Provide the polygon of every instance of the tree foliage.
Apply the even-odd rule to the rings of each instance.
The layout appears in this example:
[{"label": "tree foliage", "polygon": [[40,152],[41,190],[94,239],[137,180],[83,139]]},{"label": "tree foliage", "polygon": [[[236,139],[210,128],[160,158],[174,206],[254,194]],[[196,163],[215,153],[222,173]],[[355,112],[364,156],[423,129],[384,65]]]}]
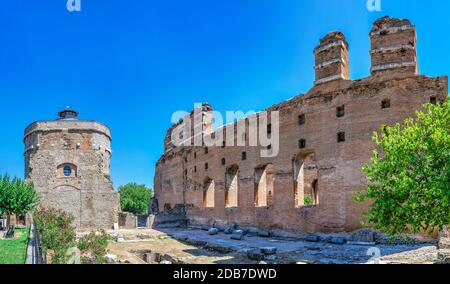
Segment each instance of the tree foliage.
[{"label": "tree foliage", "polygon": [[148,205],[153,195],[153,191],[149,188],[144,185],[139,185],[135,183],[129,183],[119,187],[120,201],[121,209],[125,212],[129,212],[135,214],[143,214],[147,213],[148,209]]},{"label": "tree foliage", "polygon": [[376,229],[380,229],[392,235],[408,232],[416,233],[422,231],[431,232],[437,228],[441,229],[445,225],[450,224],[450,102],[448,101],[438,105],[426,104],[426,112],[418,111],[415,119],[406,119],[404,125],[397,124],[392,127],[382,126],[381,135],[374,133],[373,140],[379,146],[379,150],[374,150],[370,164],[363,167],[369,183],[367,190],[356,197],[356,201],[362,201],[369,198],[372,202],[371,207],[367,213],[368,222],[374,225]]},{"label": "tree foliage", "polygon": [[0,176],[0,211],[7,215],[24,215],[28,212],[33,211],[36,207],[38,203],[38,196],[35,190],[32,182],[24,181],[18,178],[11,179],[9,175]]}]

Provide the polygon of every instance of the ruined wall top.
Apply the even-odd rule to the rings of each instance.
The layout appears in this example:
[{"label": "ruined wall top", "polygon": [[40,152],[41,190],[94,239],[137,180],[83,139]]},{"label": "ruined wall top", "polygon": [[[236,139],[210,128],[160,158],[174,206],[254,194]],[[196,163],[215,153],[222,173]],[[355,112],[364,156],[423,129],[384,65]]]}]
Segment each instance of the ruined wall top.
[{"label": "ruined wall top", "polygon": [[405,19],[399,19],[387,17],[383,17],[375,22],[370,33],[371,45],[371,76],[383,76],[387,78],[392,77],[418,75],[418,65],[416,45],[416,30],[409,20]]},{"label": "ruined wall top", "polygon": [[321,37],[319,47],[321,47],[328,44],[333,44],[331,43],[342,41],[348,48],[348,43],[343,33],[339,31],[334,31],[329,33],[322,38]]},{"label": "ruined wall top", "polygon": [[314,49],[315,59],[315,85],[321,84],[338,80],[349,80],[349,59],[348,44],[343,33],[338,31],[334,31],[329,33],[321,39],[319,45]]},{"label": "ruined wall top", "polygon": [[[304,99],[320,96],[331,92],[373,84],[377,84],[395,79],[414,77],[419,75],[418,69],[416,28],[409,20],[394,18],[387,16],[375,21],[370,32],[370,57],[371,61],[370,76],[356,80],[350,79],[349,45],[344,34],[340,31],[332,31],[321,38],[318,44],[314,49],[315,62],[314,66],[315,74],[314,86],[310,90],[287,101],[279,103],[269,108],[269,110],[277,110],[289,104],[295,104]],[[172,133],[179,123],[171,126],[167,132],[165,139],[165,154],[177,148],[172,143]],[[213,110],[209,104],[203,103],[196,111],[207,112]],[[206,130],[211,128],[212,123],[208,122],[202,125],[194,125]],[[194,115],[195,109],[190,115]]]},{"label": "ruined wall top", "polygon": [[371,31],[371,35],[375,33],[379,32],[383,30],[390,31],[388,30],[393,30],[404,27],[402,28],[404,29],[409,27],[412,28],[414,27],[408,19],[404,19],[392,18],[388,16],[379,19],[374,22],[373,27]]},{"label": "ruined wall top", "polygon": [[100,133],[106,136],[111,140],[111,132],[109,127],[97,121],[91,120],[81,120],[77,119],[78,115],[78,112],[71,110],[65,110],[58,113],[58,119],[54,120],[42,121],[38,121],[34,122],[27,126],[24,132],[24,140],[31,134],[38,131],[40,132],[69,130],[90,131]]}]

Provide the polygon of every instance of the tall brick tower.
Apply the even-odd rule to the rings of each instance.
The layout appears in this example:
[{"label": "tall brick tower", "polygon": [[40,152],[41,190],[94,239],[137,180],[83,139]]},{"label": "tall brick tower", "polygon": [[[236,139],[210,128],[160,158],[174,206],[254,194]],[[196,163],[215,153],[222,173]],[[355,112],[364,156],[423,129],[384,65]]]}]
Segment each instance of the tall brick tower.
[{"label": "tall brick tower", "polygon": [[331,32],[321,39],[319,45],[314,49],[315,59],[315,85],[337,80],[349,80],[349,59],[348,44],[342,32]]},{"label": "tall brick tower", "polygon": [[416,30],[409,20],[403,19],[396,19],[388,17],[383,17],[375,22],[370,33],[371,45],[371,73],[373,76],[378,75],[392,75],[399,76],[404,75],[409,76],[418,74],[418,66],[416,48]]}]

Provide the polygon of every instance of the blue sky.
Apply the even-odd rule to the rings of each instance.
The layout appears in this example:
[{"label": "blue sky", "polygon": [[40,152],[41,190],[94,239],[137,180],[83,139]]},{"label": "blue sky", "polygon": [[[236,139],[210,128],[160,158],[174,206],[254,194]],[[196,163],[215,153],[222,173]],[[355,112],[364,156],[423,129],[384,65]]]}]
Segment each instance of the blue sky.
[{"label": "blue sky", "polygon": [[163,151],[163,140],[173,112],[177,110],[191,111],[195,102],[210,102],[216,110],[224,112],[228,110],[257,111],[306,91],[311,87],[314,79],[314,59],[312,51],[322,36],[333,30],[342,30],[350,43],[351,79],[369,76],[370,65],[368,33],[374,20],[385,15],[410,19],[417,26],[420,73],[433,76],[450,74],[449,1],[439,0],[381,0],[382,12],[369,12],[366,8],[366,0],[183,0],[81,0],[82,12],[67,12],[65,0],[40,1],[22,0],[3,0],[0,9],[0,85],[2,129],[0,133],[0,173],[8,172],[23,177],[23,130],[30,123],[37,120],[54,119],[58,110],[70,106],[79,111],[81,119],[95,119],[108,125],[112,129],[113,140],[112,175],[115,187],[132,181],[153,186],[154,165]]}]

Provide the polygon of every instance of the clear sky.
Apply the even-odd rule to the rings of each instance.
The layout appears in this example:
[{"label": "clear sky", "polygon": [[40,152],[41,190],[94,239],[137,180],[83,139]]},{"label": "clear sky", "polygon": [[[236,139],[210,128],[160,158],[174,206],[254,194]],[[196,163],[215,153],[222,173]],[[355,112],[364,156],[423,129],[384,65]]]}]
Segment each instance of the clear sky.
[{"label": "clear sky", "polygon": [[1,0],[0,7],[0,94],[1,98],[0,173],[6,172],[23,177],[23,130],[30,123],[37,120],[55,119],[58,110],[70,106],[79,111],[81,119],[94,119],[106,124],[112,129],[112,175],[115,187],[132,181],[153,186],[154,166],[163,151],[163,140],[173,112],[177,110],[191,111],[195,102],[209,102],[218,111],[257,111],[307,91],[312,86],[314,78],[314,62],[313,49],[323,35],[332,30],[342,30],[350,44],[351,78],[368,77],[370,65],[368,33],[374,20],[385,15],[409,19],[417,26],[418,38],[419,67],[422,74],[433,76],[450,74],[450,0],[381,0],[382,12],[368,12],[365,0],[144,0],[81,0],[81,12],[67,12],[65,0],[40,1],[22,0]]}]

